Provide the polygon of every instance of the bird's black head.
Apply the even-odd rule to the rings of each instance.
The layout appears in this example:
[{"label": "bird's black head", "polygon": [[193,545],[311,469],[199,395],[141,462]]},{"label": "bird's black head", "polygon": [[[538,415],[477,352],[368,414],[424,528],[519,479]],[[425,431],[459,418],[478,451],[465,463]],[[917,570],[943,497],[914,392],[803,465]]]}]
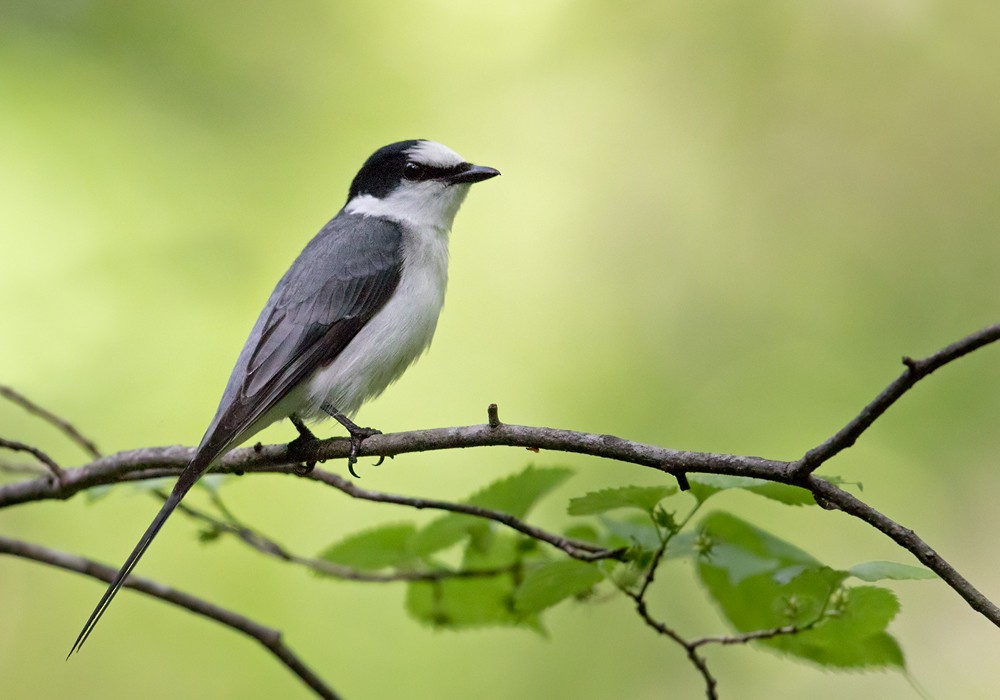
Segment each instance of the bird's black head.
[{"label": "bird's black head", "polygon": [[382,147],[369,157],[352,181],[348,202],[361,195],[369,195],[377,199],[384,199],[403,184],[434,180],[448,185],[477,182],[500,174],[494,169],[470,164],[450,149],[436,142],[421,139],[401,141]]}]

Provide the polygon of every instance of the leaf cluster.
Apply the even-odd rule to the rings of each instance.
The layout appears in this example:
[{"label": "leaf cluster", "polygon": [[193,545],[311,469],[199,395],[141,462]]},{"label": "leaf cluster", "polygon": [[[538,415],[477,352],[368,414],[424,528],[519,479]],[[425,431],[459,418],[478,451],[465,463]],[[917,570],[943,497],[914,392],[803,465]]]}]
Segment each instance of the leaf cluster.
[{"label": "leaf cluster", "polygon": [[[525,627],[544,634],[543,615],[547,610],[568,600],[587,601],[601,586],[641,601],[658,568],[679,560],[691,562],[699,583],[733,631],[733,636],[711,639],[722,642],[754,641],[774,651],[834,669],[904,667],[904,653],[886,628],[900,609],[893,591],[873,584],[883,580],[934,578],[927,569],[890,562],[864,562],[844,571],[833,568],[777,536],[722,510],[704,513],[703,506],[716,494],[735,488],[790,506],[816,505],[809,491],[797,487],[750,478],[700,475],[690,477],[690,491],[680,493],[676,485],[626,486],[595,491],[570,499],[566,513],[575,521],[564,530],[565,537],[624,552],[618,560],[582,561],[495,522],[467,514],[449,513],[423,524],[396,522],[357,533],[327,547],[320,556],[327,561],[362,570],[407,572],[406,611],[417,620],[436,627],[457,630],[494,625]],[[570,469],[529,467],[473,493],[464,503],[525,518],[540,500],[572,476]]]}]

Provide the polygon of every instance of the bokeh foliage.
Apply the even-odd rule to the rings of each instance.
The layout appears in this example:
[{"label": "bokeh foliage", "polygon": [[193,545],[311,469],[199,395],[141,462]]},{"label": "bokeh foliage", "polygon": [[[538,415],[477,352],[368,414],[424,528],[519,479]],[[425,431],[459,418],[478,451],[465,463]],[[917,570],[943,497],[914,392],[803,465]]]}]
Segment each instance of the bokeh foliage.
[{"label": "bokeh foliage", "polygon": [[[275,280],[312,233],[341,205],[351,175],[372,149],[397,138],[432,137],[505,174],[474,191],[456,223],[448,303],[430,354],[360,418],[385,430],[483,422],[486,403],[498,401],[504,420],[607,432],[674,447],[794,457],[831,433],[897,373],[900,354],[924,354],[997,317],[1000,250],[1000,106],[996,73],[1000,8],[993,3],[932,1],[716,2],[299,3],[0,0],[0,378],[75,421],[106,450],[198,440],[249,326]],[[289,642],[349,697],[392,697],[404,684],[410,697],[658,697],[701,693],[683,660],[614,604],[552,610],[548,641],[518,629],[434,634],[405,617],[402,589],[327,583],[251,556],[234,544],[198,546],[192,524],[170,526],[142,566],[145,574],[231,605],[287,632]],[[17,698],[77,694],[240,697],[293,694],[286,675],[241,639],[132,596],[124,595],[79,660],[60,661],[101,586],[21,562],[0,560],[0,671]],[[865,498],[922,535],[988,594],[1000,595],[994,532],[1000,361],[993,348],[950,367],[921,386],[830,469],[865,486]],[[935,698],[986,697],[996,688],[997,632],[939,584],[894,583],[904,610],[890,628],[906,650],[908,667]],[[228,502],[241,516],[304,552],[401,516],[271,476],[227,485]],[[90,508],[80,499],[0,512],[4,532],[117,563],[130,548],[157,504],[126,488]],[[727,492],[716,496],[722,506],[843,570],[861,560],[900,560],[890,542],[837,515]],[[739,686],[742,697],[911,697],[911,688],[896,674],[829,676],[750,649],[715,658],[722,688]],[[510,449],[400,458],[361,474],[371,488],[457,499],[525,466],[526,455]],[[530,457],[541,466],[570,464],[577,472],[550,500],[632,483],[663,485],[654,473],[545,454]],[[686,632],[711,631],[719,617],[682,577],[666,578],[654,608]],[[70,465],[80,459],[51,433],[9,407],[0,405],[0,435],[44,445]],[[542,506],[531,516],[555,527],[570,523],[562,508]],[[292,431],[276,427],[265,438],[287,440]]]}]

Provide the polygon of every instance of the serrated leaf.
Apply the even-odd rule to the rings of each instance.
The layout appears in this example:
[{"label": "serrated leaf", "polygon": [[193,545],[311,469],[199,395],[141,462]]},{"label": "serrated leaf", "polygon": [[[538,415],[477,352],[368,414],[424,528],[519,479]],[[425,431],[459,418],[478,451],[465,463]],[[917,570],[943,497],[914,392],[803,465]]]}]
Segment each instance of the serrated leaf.
[{"label": "serrated leaf", "polygon": [[548,563],[532,568],[525,576],[514,597],[515,609],[522,614],[537,613],[558,603],[567,598],[585,593],[594,587],[604,578],[598,567],[593,564],[571,559],[566,559]]},{"label": "serrated leaf", "polygon": [[898,604],[890,591],[872,586],[841,589],[847,573],[826,567],[804,551],[727,513],[713,513],[702,521],[702,536],[712,542],[709,554],[698,559],[698,573],[704,585],[728,621],[740,632],[766,630],[791,625],[811,628],[792,634],[781,635],[756,642],[828,667],[847,668],[902,666],[903,658],[898,643],[884,630],[898,610]]},{"label": "serrated leaf", "polygon": [[[811,567],[822,566],[820,562],[803,550],[737,517],[724,512],[713,512],[701,520],[701,530],[714,541],[722,545],[741,550],[748,555],[772,562],[775,570],[793,565],[803,565]],[[717,548],[713,546],[710,560],[714,565],[725,567],[725,563],[716,557]]]},{"label": "serrated leaf", "polygon": [[853,566],[848,570],[849,574],[864,581],[873,582],[887,579],[894,580],[922,580],[938,578],[935,573],[923,567],[885,561],[873,561]]},{"label": "serrated leaf", "polygon": [[[538,468],[530,466],[522,471],[494,482],[465,500],[467,504],[504,512],[522,520],[539,499],[572,475],[572,471],[564,468]],[[490,527],[489,522],[473,516],[455,513],[449,513],[434,520],[419,530],[414,540],[414,551],[418,556],[425,557],[457,544],[469,535],[480,534]]]},{"label": "serrated leaf", "polygon": [[611,510],[623,508],[638,508],[650,514],[661,500],[677,492],[677,487],[669,485],[643,487],[637,486],[629,486],[605,489],[588,493],[583,496],[571,499],[567,510],[568,514],[576,516],[600,514]]},{"label": "serrated leaf", "polygon": [[815,505],[815,500],[810,492],[803,488],[756,478],[711,474],[701,474],[688,476],[691,487],[690,492],[701,502],[722,491],[736,488],[745,490],[788,505]]},{"label": "serrated leaf", "polygon": [[844,574],[825,567],[805,552],[727,513],[712,513],[701,522],[702,535],[712,542],[709,555],[698,558],[698,570],[700,578],[727,618],[739,632],[744,632],[810,622],[818,616],[833,592],[844,578]]},{"label": "serrated leaf", "polygon": [[903,668],[905,661],[897,641],[884,630],[898,612],[899,604],[893,593],[886,589],[873,586],[859,586],[848,589],[845,597],[834,614],[826,617],[815,627],[799,634],[775,638],[766,642],[768,646],[831,668],[850,669],[894,666]]},{"label": "serrated leaf", "polygon": [[412,542],[416,529],[412,522],[384,525],[352,535],[330,546],[319,555],[321,559],[346,566],[368,570],[375,570],[402,564],[413,558]]},{"label": "serrated leaf", "polygon": [[529,466],[521,472],[498,480],[471,496],[466,502],[471,505],[502,511],[520,519],[525,517],[535,503],[544,495],[562,483],[574,473],[567,468],[540,468]]}]

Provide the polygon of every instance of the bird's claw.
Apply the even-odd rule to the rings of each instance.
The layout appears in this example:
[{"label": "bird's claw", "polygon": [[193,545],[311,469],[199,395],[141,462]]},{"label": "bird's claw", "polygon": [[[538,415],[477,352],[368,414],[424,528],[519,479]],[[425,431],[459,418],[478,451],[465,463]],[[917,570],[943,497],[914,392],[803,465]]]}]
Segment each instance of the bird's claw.
[{"label": "bird's claw", "polygon": [[[348,469],[351,475],[356,478],[360,478],[358,474],[354,471],[354,466],[357,462],[358,451],[363,441],[371,436],[382,434],[382,431],[368,427],[369,428],[359,428],[350,431],[350,439],[351,449],[348,458]],[[376,465],[381,464],[383,456]]]}]

